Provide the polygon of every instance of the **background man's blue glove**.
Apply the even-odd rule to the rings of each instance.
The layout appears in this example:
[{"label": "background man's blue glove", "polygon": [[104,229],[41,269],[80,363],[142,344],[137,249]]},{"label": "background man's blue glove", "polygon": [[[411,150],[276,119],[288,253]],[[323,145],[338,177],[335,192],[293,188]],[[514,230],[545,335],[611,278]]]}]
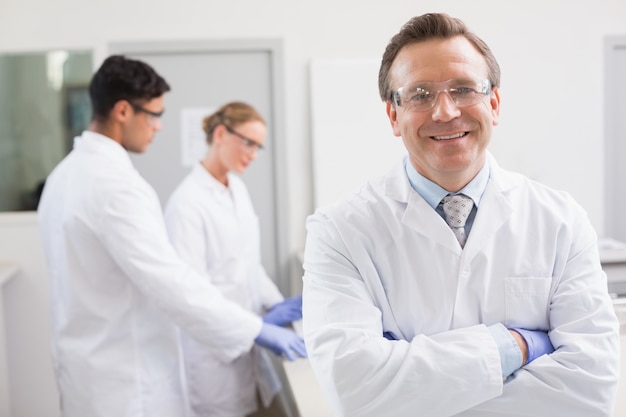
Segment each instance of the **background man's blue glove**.
[{"label": "background man's blue glove", "polygon": [[511,330],[518,332],[525,340],[528,347],[528,359],[526,363],[530,363],[531,362],[540,356],[554,352],[554,348],[549,337],[547,332],[537,330],[536,331],[518,328],[512,328]]},{"label": "background man's blue glove", "polygon": [[285,328],[268,323],[264,323],[261,331],[255,340],[255,343],[270,350],[275,354],[279,356],[285,356],[288,360],[293,361],[300,357],[307,357],[306,349],[303,339],[294,332]]},{"label": "background man's blue glove", "polygon": [[275,304],[263,317],[263,322],[282,326],[301,319],[302,317],[302,295],[288,298],[279,303]]}]

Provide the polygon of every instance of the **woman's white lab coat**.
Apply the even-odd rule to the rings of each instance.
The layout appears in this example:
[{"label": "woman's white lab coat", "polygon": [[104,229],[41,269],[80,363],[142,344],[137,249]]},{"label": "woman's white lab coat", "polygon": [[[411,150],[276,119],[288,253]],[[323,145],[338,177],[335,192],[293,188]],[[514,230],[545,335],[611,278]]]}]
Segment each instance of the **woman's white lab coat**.
[{"label": "woman's white lab coat", "polygon": [[[226,297],[252,312],[261,315],[264,310],[283,300],[283,296],[266,273],[261,263],[259,224],[245,185],[236,175],[228,174],[228,188],[210,175],[201,164],[197,164],[174,192],[166,205],[165,220],[171,240],[182,258],[203,274]],[[242,417],[257,410],[256,387],[259,386],[265,405],[269,403],[280,387],[280,383],[270,364],[266,351],[255,347],[232,362],[226,361],[214,355],[195,340],[183,334],[183,348],[189,395],[194,417]]]},{"label": "woman's white lab coat", "polygon": [[202,277],[180,259],[168,239],[159,202],[155,192],[136,171],[126,151],[113,140],[92,132],[85,132],[75,142],[73,151],[56,167],[47,180],[39,209],[40,223],[51,283],[53,315],[53,357],[64,417],[167,417],[187,415],[181,374],[177,324],[202,341],[205,349],[224,361],[232,360],[251,348],[262,324],[259,318],[226,299]]},{"label": "woman's white lab coat", "polygon": [[[338,417],[493,416],[565,416],[572,417],[611,416],[618,380],[619,341],[618,324],[608,295],[606,278],[600,267],[595,235],[584,211],[569,196],[502,170],[490,158],[491,174],[464,251],[443,219],[411,188],[401,164],[388,175],[364,186],[360,191],[337,204],[317,211],[307,222],[308,234],[305,253],[303,322],[305,339],[311,365]],[[549,331],[555,353],[541,357],[521,369],[503,383],[498,349],[486,326],[493,324]],[[383,332],[391,332],[398,340],[393,342],[382,337]]]}]

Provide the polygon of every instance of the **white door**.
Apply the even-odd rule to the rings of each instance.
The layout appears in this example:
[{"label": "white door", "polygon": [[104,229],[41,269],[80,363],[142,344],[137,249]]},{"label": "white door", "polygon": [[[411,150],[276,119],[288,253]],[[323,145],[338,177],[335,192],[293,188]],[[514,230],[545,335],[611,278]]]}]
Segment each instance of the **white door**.
[{"label": "white door", "polygon": [[626,243],[626,163],[624,163],[626,154],[626,35],[605,38],[605,106],[604,110],[605,120],[605,235]]}]

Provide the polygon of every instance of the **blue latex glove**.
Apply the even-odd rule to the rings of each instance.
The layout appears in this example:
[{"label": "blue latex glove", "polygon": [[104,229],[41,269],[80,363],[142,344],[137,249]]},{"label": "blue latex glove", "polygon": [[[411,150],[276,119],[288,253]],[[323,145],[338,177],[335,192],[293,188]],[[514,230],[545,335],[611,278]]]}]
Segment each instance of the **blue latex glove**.
[{"label": "blue latex glove", "polygon": [[537,330],[536,331],[518,328],[512,328],[511,330],[518,332],[525,340],[528,347],[528,359],[526,363],[530,363],[531,362],[540,356],[554,352],[554,348],[549,337],[547,332]]},{"label": "blue latex glove", "polygon": [[303,339],[294,332],[285,328],[268,323],[264,323],[261,331],[255,340],[255,343],[270,350],[275,354],[279,356],[285,356],[288,360],[293,361],[300,357],[307,357],[306,349]]},{"label": "blue latex glove", "polygon": [[302,317],[302,295],[288,298],[279,303],[275,304],[263,317],[264,322],[280,326],[284,326],[285,325],[301,319]]}]

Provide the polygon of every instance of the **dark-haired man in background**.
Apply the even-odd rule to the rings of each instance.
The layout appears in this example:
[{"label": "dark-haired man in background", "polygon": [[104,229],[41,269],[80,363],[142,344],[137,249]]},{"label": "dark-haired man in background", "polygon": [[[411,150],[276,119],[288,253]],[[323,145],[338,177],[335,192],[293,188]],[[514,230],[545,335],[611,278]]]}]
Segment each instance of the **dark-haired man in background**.
[{"label": "dark-haired man in background", "polygon": [[177,325],[199,340],[220,360],[227,362],[250,350],[254,342],[290,359],[306,355],[302,339],[290,330],[262,322],[260,317],[225,299],[208,281],[182,262],[169,242],[156,193],[134,168],[127,152],[144,152],[161,126],[164,93],[171,88],[148,64],[117,55],[107,58],[92,78],[89,89],[93,112],[91,126],[75,141],[73,150],[54,170],[47,179],[38,211],[50,279],[53,314],[53,358],[64,417],[178,417],[187,415],[185,390],[181,381]]}]

